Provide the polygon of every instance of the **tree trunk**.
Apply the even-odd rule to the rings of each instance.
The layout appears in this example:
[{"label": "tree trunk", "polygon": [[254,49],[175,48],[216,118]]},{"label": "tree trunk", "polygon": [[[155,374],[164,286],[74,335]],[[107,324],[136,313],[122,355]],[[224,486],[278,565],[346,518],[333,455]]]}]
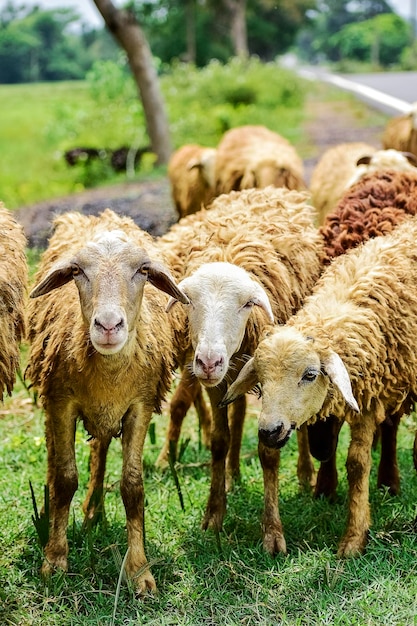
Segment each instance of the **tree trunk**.
[{"label": "tree trunk", "polygon": [[196,64],[196,19],[195,0],[186,0],[185,6],[186,28],[186,38],[187,46],[186,59],[188,63]]},{"label": "tree trunk", "polygon": [[229,13],[231,22],[231,39],[235,55],[241,58],[248,58],[249,54],[247,38],[246,17],[246,0],[224,0],[224,3]]},{"label": "tree trunk", "polygon": [[107,27],[119,44],[126,52],[131,69],[138,88],[140,97],[143,105],[147,130],[153,151],[157,156],[157,164],[159,165],[167,163],[171,154],[171,146],[168,121],[156,71],[154,65],[151,50],[144,34],[134,15],[130,11],[116,8],[110,0],[93,0],[103,18]]}]

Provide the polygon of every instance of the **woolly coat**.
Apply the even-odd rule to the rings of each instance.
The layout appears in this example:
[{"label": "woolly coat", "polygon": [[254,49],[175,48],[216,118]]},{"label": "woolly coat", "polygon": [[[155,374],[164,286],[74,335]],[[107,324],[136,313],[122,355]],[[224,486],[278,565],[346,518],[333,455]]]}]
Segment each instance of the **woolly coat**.
[{"label": "woolly coat", "polygon": [[302,190],[306,189],[303,162],[295,149],[287,139],[263,126],[252,126],[248,125],[231,129],[224,134],[217,147],[215,174],[215,186],[216,196],[235,190],[241,190],[255,187],[262,188],[272,185],[276,187],[285,187],[289,189]]},{"label": "woolly coat", "polygon": [[417,158],[417,103],[415,103],[410,113],[399,116],[392,119],[386,125],[382,138],[382,143],[385,148],[393,148],[397,150],[414,154]]},{"label": "woolly coat", "polygon": [[406,217],[417,214],[417,169],[416,172],[403,172],[389,171],[368,175],[347,191],[333,211],[327,215],[324,223],[320,228],[320,232],[323,238],[326,250],[325,264],[330,263],[331,259],[343,253],[369,238],[387,234]]},{"label": "woolly coat", "polygon": [[20,360],[19,346],[24,338],[26,330],[26,303],[28,272],[25,253],[26,241],[22,228],[15,220],[4,204],[0,202],[0,255],[1,259],[0,272],[0,399],[3,399],[5,391],[10,395],[13,389]]}]

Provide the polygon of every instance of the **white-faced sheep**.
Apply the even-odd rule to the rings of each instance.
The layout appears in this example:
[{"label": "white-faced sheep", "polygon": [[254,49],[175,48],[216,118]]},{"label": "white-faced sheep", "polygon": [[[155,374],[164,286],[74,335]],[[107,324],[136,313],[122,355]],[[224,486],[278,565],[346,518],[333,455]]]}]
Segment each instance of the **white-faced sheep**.
[{"label": "white-faced sheep", "polygon": [[26,240],[22,228],[3,204],[0,201],[0,248],[1,254],[0,277],[0,399],[3,399],[5,393],[11,394],[15,383],[20,360],[19,346],[25,335],[25,303],[27,287],[27,277],[28,273],[25,252]]},{"label": "white-faced sheep", "polygon": [[173,153],[168,164],[168,172],[173,200],[178,214],[180,218],[199,211],[203,206],[207,206],[214,197],[214,187],[215,179],[214,174],[216,153],[216,149],[193,144],[188,144],[181,147]]},{"label": "white-faced sheep", "polygon": [[343,143],[328,149],[323,155],[312,172],[310,184],[311,201],[318,213],[318,223],[323,224],[327,214],[336,208],[338,202],[349,189],[365,175],[387,170],[406,171],[416,171],[417,160],[412,154],[400,152],[396,150],[379,150],[364,143],[359,142],[355,143]]},{"label": "white-faced sheep", "polygon": [[149,235],[138,228],[130,218],[119,217],[107,209],[98,217],[69,213],[57,218],[49,246],[43,255],[31,296],[28,319],[30,352],[27,375],[38,390],[45,410],[48,459],[47,482],[50,494],[50,530],[42,571],[45,576],[55,568],[67,569],[68,542],[66,534],[70,504],[78,483],[75,455],[75,425],[79,418],[93,439],[94,462],[91,470],[90,487],[83,507],[87,517],[94,515],[93,493],[102,491],[107,450],[113,437],[121,436],[123,464],[120,488],[126,512],[128,545],[126,572],[140,593],[155,589],[155,581],[148,567],[143,545],[144,493],[142,474],[142,452],[146,433],[153,411],[160,412],[161,403],[170,386],[172,370],[172,333],[165,310],[167,299],[161,290],[183,302],[188,302],[160,261],[162,256]]},{"label": "white-faced sheep", "polygon": [[[210,494],[203,522],[203,528],[221,529],[226,508],[226,475],[225,464],[230,446],[239,452],[245,408],[245,398],[233,409],[229,428],[227,409],[218,407],[218,403],[244,363],[245,358],[253,353],[263,328],[273,321],[284,322],[300,307],[305,297],[311,290],[322,269],[322,242],[314,225],[314,212],[306,202],[306,193],[270,187],[262,190],[254,189],[222,195],[213,202],[209,209],[185,218],[160,240],[172,268],[183,267],[184,278],[178,283],[191,302],[185,309],[173,307],[170,313],[180,353],[189,354],[191,345],[194,352],[192,366],[193,374],[204,385],[209,396],[212,410],[211,452],[212,458]],[[268,552],[285,551],[277,500],[277,478],[278,454],[267,449],[261,441],[258,452],[264,472],[264,546]],[[234,445],[229,439],[234,435]]]},{"label": "white-faced sheep", "polygon": [[306,187],[304,179],[304,169],[303,162],[296,150],[287,139],[263,126],[248,125],[231,129],[224,134],[217,147],[215,170],[215,184],[216,196],[225,193],[251,188],[263,188],[271,185],[296,190],[304,190]]},{"label": "white-faced sheep", "polygon": [[406,220],[388,235],[372,239],[334,260],[321,276],[313,292],[300,311],[281,327],[275,326],[262,338],[253,357],[245,366],[223,400],[225,404],[260,383],[262,388],[262,407],[259,419],[259,436],[266,446],[281,448],[294,430],[312,419],[325,419],[332,415],[350,425],[351,438],[346,462],[349,487],[349,511],[346,531],[339,545],[339,556],[348,556],[361,552],[365,546],[370,523],[369,482],[372,443],[376,427],[384,421],[386,415],[402,414],[408,411],[417,396],[417,358],[415,348],[417,332],[417,269],[415,244],[417,236],[417,218],[413,217]]},{"label": "white-faced sheep", "polygon": [[382,142],[384,149],[392,148],[397,150],[412,153],[417,159],[417,101],[411,107],[408,113],[394,118],[389,121],[386,126],[382,138]]}]

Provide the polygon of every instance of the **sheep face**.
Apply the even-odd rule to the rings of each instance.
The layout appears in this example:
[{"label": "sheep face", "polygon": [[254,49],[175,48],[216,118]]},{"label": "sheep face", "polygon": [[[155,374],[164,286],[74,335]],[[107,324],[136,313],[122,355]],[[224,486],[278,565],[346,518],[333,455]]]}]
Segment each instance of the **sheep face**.
[{"label": "sheep face", "polygon": [[283,327],[275,329],[260,342],[254,356],[244,367],[224,398],[222,405],[226,404],[253,387],[259,382],[262,387],[262,408],[259,419],[259,438],[267,447],[280,448],[285,444],[294,429],[299,427],[320,411],[327,397],[330,381],[336,386],[352,409],[360,411],[353,397],[348,373],[340,357],[334,352],[327,350],[326,356],[320,355],[313,338],[304,336],[294,328]]},{"label": "sheep face", "polygon": [[240,267],[227,263],[209,263],[203,265],[192,275],[179,283],[181,289],[190,301],[188,312],[191,340],[195,352],[193,364],[194,373],[206,387],[212,387],[220,384],[228,371],[231,357],[239,350],[244,336],[247,321],[254,306],[259,306],[265,311],[272,324],[273,316],[268,298],[263,288],[251,278],[249,274]]},{"label": "sheep face", "polygon": [[189,302],[178,289],[165,268],[152,261],[144,250],[131,242],[123,232],[111,231],[89,243],[75,254],[70,261],[62,261],[53,266],[41,283],[35,287],[30,296],[35,297],[43,295],[73,280],[78,290],[82,316],[94,348],[103,355],[111,355],[120,352],[126,344],[139,318],[145,283],[149,281],[162,290],[184,303]]}]

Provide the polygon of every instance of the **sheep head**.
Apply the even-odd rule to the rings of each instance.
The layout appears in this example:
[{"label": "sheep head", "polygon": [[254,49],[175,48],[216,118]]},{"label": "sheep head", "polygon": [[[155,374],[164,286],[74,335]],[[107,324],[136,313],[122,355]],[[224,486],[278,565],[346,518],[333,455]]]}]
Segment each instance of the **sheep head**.
[{"label": "sheep head", "polygon": [[101,235],[76,252],[71,259],[58,261],[30,294],[31,298],[39,297],[59,288],[73,280],[78,290],[82,316],[85,324],[89,331],[91,341],[97,352],[107,355],[118,353],[125,345],[139,317],[145,284],[148,281],[160,290],[168,294],[183,303],[188,303],[188,300],[176,285],[165,267],[151,260],[146,251],[135,244],[122,231],[110,231]]},{"label": "sheep head", "polygon": [[[188,314],[191,340],[194,349],[193,372],[205,386],[210,387],[220,384],[228,371],[231,357],[238,351],[241,345],[249,316],[254,306],[259,306],[264,310],[271,324],[273,320],[273,314],[267,294],[261,285],[254,280],[243,268],[229,263],[205,263],[190,276],[180,282],[179,287],[189,299]],[[168,310],[175,301],[171,300],[168,305]]]},{"label": "sheep head", "polygon": [[244,393],[251,390],[259,382],[262,387],[262,408],[259,419],[259,438],[268,447],[279,448],[285,444],[294,429],[299,427],[320,411],[328,394],[330,381],[338,389],[352,410],[359,412],[358,404],[353,396],[348,372],[340,357],[333,351],[328,349],[325,354],[320,354],[313,338],[304,336],[296,329],[284,326],[275,328],[262,339],[253,357],[245,364],[234,383],[230,387],[222,402],[222,407],[231,402]]}]

